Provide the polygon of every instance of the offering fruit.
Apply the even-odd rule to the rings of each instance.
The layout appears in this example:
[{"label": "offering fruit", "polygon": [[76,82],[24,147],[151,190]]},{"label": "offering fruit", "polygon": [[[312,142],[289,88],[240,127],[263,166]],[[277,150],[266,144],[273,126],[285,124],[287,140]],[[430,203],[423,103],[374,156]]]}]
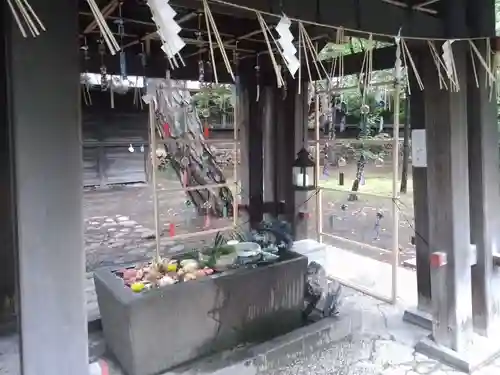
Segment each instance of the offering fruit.
[{"label": "offering fruit", "polygon": [[142,282],[136,282],[131,285],[131,290],[136,293],[139,293],[144,290],[145,286]]}]

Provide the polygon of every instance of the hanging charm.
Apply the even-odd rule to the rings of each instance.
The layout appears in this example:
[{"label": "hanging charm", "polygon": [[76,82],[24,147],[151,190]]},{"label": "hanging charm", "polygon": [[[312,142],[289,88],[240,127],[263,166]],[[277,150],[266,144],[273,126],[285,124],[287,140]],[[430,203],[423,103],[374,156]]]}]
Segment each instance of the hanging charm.
[{"label": "hanging charm", "polygon": [[256,96],[256,102],[259,102],[260,96],[260,70],[259,59],[259,55],[257,54],[256,60],[255,71],[256,81],[257,85],[256,90],[257,91]]},{"label": "hanging charm", "polygon": [[100,79],[101,91],[105,91],[108,89],[109,85],[107,74],[107,69],[104,63],[105,48],[104,43],[102,39],[100,39],[98,49],[101,61],[100,72]]},{"label": "hanging charm", "polygon": [[171,137],[171,134],[170,127],[168,123],[166,123],[163,125],[164,137],[166,138]]},{"label": "hanging charm", "polygon": [[380,229],[381,219],[383,218],[383,214],[381,212],[377,212],[376,217],[374,228],[375,235],[374,239],[377,240],[381,239],[380,238]]},{"label": "hanging charm", "polygon": [[132,144],[130,144],[128,148],[128,151],[131,153],[133,153],[135,150]]},{"label": "hanging charm", "polygon": [[170,223],[169,226],[169,237],[174,237],[175,235],[175,225],[174,223]]},{"label": "hanging charm", "polygon": [[141,153],[144,153],[145,150],[144,145],[141,145],[140,150]]},{"label": "hanging charm", "polygon": [[118,26],[118,33],[120,40],[120,51],[119,55],[120,73],[120,77],[113,77],[111,81],[113,91],[118,94],[125,95],[128,91],[130,86],[130,82],[127,76],[126,55],[123,46],[123,42],[125,33],[124,28],[124,23],[122,15],[122,7],[123,3],[121,1],[119,4],[119,17],[115,22]]},{"label": "hanging charm", "polygon": [[205,210],[204,223],[203,227],[204,229],[208,229],[210,226],[210,210],[211,206],[210,199],[210,194],[207,201],[204,205]]},{"label": "hanging charm", "polygon": [[[85,68],[85,72],[81,75],[82,93],[85,105],[90,106],[92,105],[92,100],[90,91],[91,79],[89,71]],[[89,49],[86,38],[84,38],[84,45],[80,48],[83,52],[84,56],[84,63],[85,67],[90,59],[89,52],[88,54]]]},{"label": "hanging charm", "polygon": [[329,225],[331,230],[335,229],[334,228],[335,215],[334,214],[330,214],[329,217]]},{"label": "hanging charm", "polygon": [[223,199],[222,215],[223,218],[227,218],[228,216],[228,208],[227,206],[228,202],[224,200]]},{"label": "hanging charm", "polygon": [[185,202],[186,209],[187,213],[185,217],[186,224],[187,228],[190,228],[191,226],[193,216],[195,216],[196,212],[196,208],[193,207],[192,203],[188,198]]}]

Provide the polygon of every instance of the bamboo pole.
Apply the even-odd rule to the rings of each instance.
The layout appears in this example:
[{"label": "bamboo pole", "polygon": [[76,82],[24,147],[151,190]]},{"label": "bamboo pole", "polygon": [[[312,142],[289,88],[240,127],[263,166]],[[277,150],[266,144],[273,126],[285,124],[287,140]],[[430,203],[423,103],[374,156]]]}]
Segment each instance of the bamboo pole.
[{"label": "bamboo pole", "polygon": [[156,262],[160,262],[161,257],[160,248],[160,234],[161,236],[160,228],[159,205],[158,197],[157,184],[157,172],[158,166],[156,154],[156,134],[155,111],[155,101],[151,100],[149,104],[149,121],[150,147],[152,170],[151,177],[152,175],[152,191],[153,195],[154,217],[155,226],[156,248]]},{"label": "bamboo pole", "polygon": [[392,303],[397,304],[398,290],[397,286],[399,263],[399,211],[397,202],[399,201],[398,176],[399,176],[399,131],[400,123],[399,119],[400,105],[400,101],[399,101],[401,86],[399,75],[396,74],[394,101],[393,147],[393,168],[392,172],[393,176],[392,183],[392,201],[393,229],[392,258]]},{"label": "bamboo pole", "polygon": [[323,243],[323,237],[321,233],[323,232],[323,223],[322,194],[321,190],[319,186],[320,178],[320,144],[318,141],[320,136],[319,123],[319,95],[317,91],[317,87],[316,85],[315,106],[315,138],[316,142],[315,147],[315,176],[316,198],[316,223],[317,239],[319,243]]}]

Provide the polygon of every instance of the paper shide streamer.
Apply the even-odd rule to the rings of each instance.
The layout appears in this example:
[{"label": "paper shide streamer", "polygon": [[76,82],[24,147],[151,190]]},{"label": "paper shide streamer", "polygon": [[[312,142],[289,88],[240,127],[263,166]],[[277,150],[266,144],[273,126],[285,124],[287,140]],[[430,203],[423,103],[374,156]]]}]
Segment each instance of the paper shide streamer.
[{"label": "paper shide streamer", "polygon": [[152,19],[157,28],[157,32],[162,42],[162,50],[166,55],[171,69],[178,68],[180,63],[184,68],[185,63],[182,57],[179,53],[185,46],[185,43],[179,35],[181,28],[174,18],[177,14],[175,10],[169,5],[169,0],[148,0],[147,2],[152,14]]}]

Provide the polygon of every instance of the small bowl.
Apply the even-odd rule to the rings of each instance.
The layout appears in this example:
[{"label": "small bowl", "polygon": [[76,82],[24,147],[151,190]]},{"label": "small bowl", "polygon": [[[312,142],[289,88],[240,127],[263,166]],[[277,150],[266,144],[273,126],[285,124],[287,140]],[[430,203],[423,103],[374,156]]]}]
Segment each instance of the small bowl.
[{"label": "small bowl", "polygon": [[238,256],[242,258],[253,257],[259,256],[262,252],[261,246],[257,243],[253,242],[243,242],[233,245]]}]

